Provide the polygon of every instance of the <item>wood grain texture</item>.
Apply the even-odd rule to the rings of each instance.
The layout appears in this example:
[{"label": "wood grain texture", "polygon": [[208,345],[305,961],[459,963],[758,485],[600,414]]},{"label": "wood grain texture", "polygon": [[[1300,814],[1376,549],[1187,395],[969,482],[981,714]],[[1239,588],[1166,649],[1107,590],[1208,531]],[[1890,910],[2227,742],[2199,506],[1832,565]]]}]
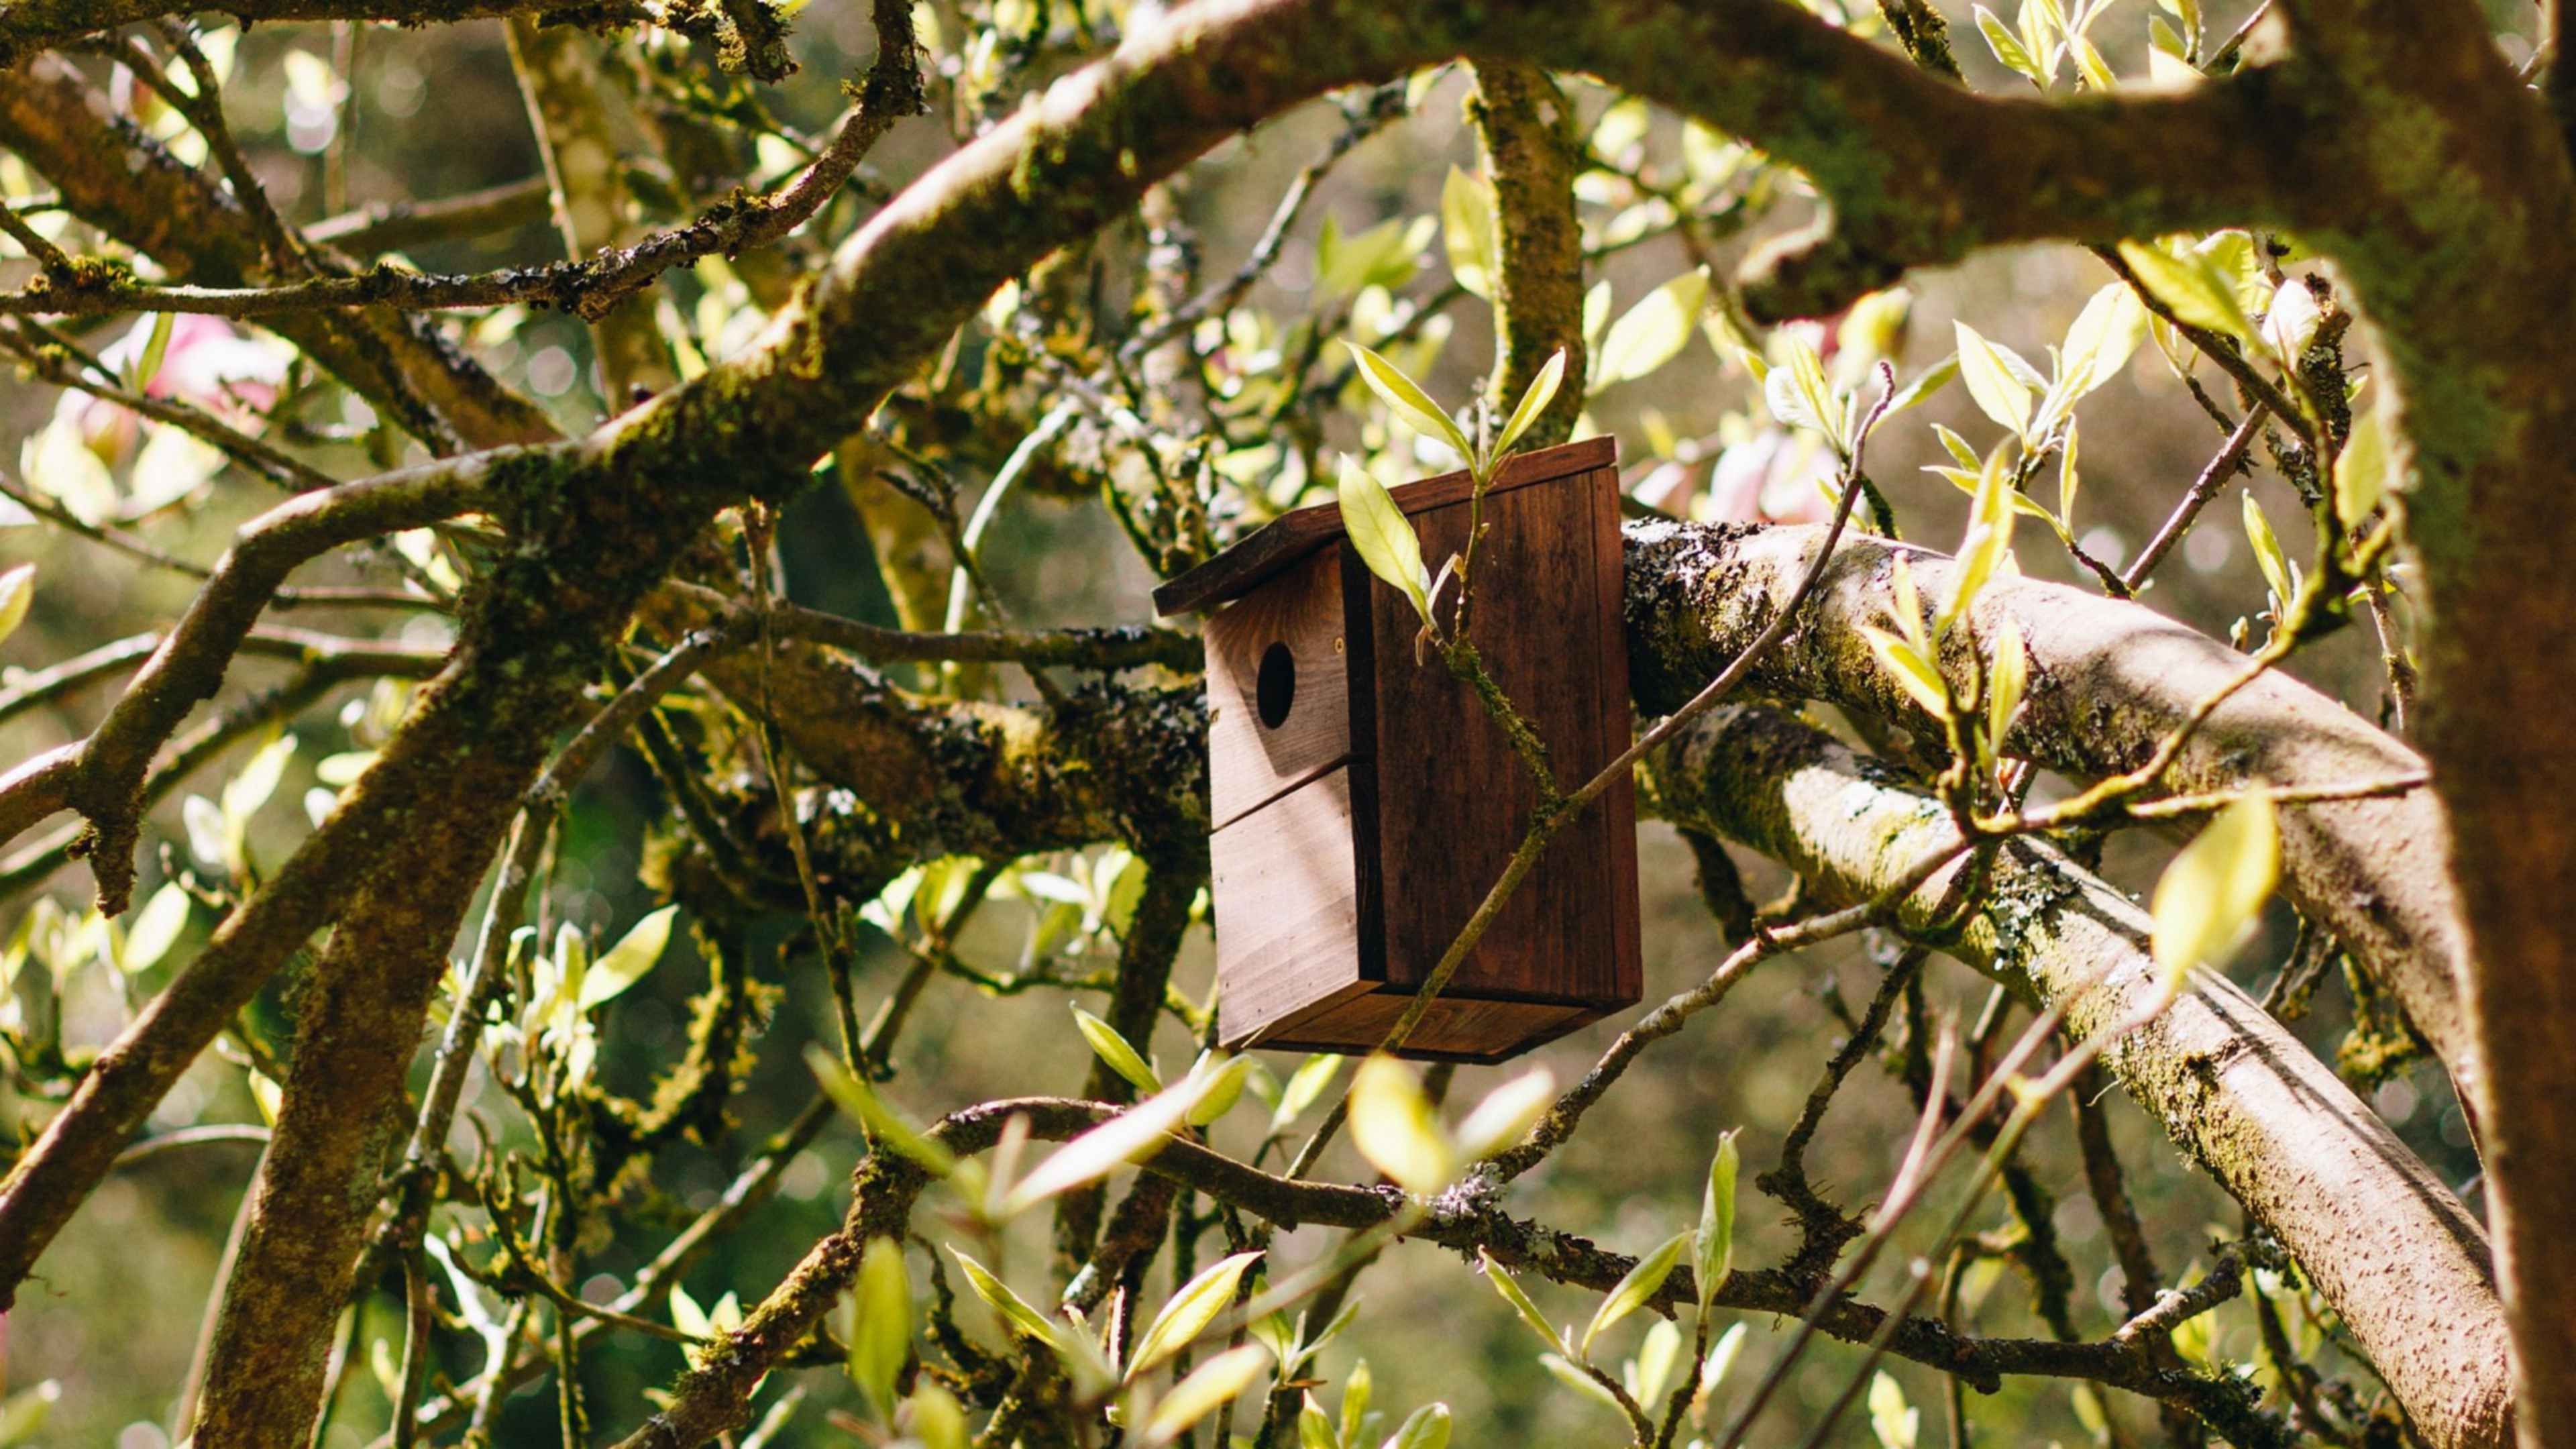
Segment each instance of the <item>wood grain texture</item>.
[{"label": "wood grain texture", "polygon": [[[1383,980],[1410,989],[1426,977],[1501,873],[1525,833],[1538,799],[1536,784],[1472,692],[1435,663],[1416,666],[1410,641],[1419,623],[1397,591],[1371,580],[1368,589],[1373,641],[1377,856],[1383,881]],[[1547,744],[1556,777],[1568,789],[1604,767],[1630,740],[1631,718],[1618,618],[1601,575],[1618,569],[1615,472],[1605,466],[1565,484],[1487,495],[1473,636],[1490,672]],[[1632,792],[1623,782],[1559,835],[1452,982],[1450,992],[1625,1006],[1640,995]],[[1426,560],[1465,551],[1470,509],[1462,503],[1417,516]]]},{"label": "wood grain texture", "polygon": [[[1444,995],[1429,1011],[1398,1055],[1410,1059],[1486,1063],[1499,1062],[1595,1020],[1603,1011],[1577,1005],[1473,999]],[[1338,1051],[1370,1050],[1383,1040],[1412,998],[1410,994],[1381,987],[1361,994],[1338,994],[1271,1026],[1253,1046],[1267,1050]],[[1242,1047],[1230,1037],[1224,1043],[1230,1050]]]},{"label": "wood grain texture", "polygon": [[1361,953],[1350,767],[1345,765],[1211,835],[1210,848],[1220,976],[1220,1039],[1231,1049],[1252,1043],[1283,1021],[1373,987],[1358,972]]},{"label": "wood grain texture", "polygon": [[[1240,597],[1343,532],[1338,503],[1326,503],[1286,513],[1206,563],[1158,587],[1151,596],[1160,617],[1204,610]],[[1606,436],[1515,456],[1504,463],[1488,496],[1615,465],[1616,441]],[[1401,485],[1390,491],[1402,510],[1411,516],[1467,500],[1472,486],[1468,473],[1460,471]]]},{"label": "wood grain texture", "polygon": [[[1330,545],[1277,576],[1264,587],[1216,612],[1204,624],[1213,828],[1219,829],[1352,757],[1353,746],[1340,545]],[[1284,646],[1293,662],[1294,684],[1285,716],[1275,728],[1262,719],[1258,696],[1263,659],[1274,645]]]}]

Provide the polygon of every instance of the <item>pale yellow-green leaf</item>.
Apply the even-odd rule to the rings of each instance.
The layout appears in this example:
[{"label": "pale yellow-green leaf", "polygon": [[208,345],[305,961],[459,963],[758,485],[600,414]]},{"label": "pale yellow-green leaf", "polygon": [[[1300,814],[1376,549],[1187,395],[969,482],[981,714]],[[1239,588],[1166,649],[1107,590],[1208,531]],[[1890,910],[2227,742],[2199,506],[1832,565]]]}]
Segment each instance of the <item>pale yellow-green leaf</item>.
[{"label": "pale yellow-green leaf", "polygon": [[1603,336],[1609,323],[1609,315],[1613,300],[1612,283],[1604,277],[1587,291],[1583,304],[1582,327],[1588,355],[1596,359],[1595,370]]},{"label": "pale yellow-green leaf", "polygon": [[1543,413],[1560,388],[1566,361],[1565,352],[1561,347],[1549,358],[1524,392],[1494,444],[1494,452],[1498,457],[1508,452],[1511,447]]},{"label": "pale yellow-green leaf", "polygon": [[2335,511],[2338,521],[2347,527],[2358,526],[2384,497],[2390,472],[2389,442],[2382,412],[2376,409],[2353,420],[2348,439],[2334,466]]},{"label": "pale yellow-green leaf", "polygon": [[[139,394],[148,394],[151,383],[156,379],[166,355],[175,322],[175,313],[163,312],[154,315],[138,326],[148,329],[145,342],[125,374],[124,382],[128,391]],[[130,332],[125,340],[131,342]]]},{"label": "pale yellow-green leaf", "polygon": [[1892,1376],[1881,1370],[1875,1374],[1868,1395],[1868,1408],[1873,1432],[1883,1449],[1917,1449],[1921,1411],[1909,1406],[1901,1387]]},{"label": "pale yellow-green leaf", "polygon": [[667,948],[677,905],[661,907],[645,916],[614,945],[591,964],[581,981],[577,1009],[586,1012],[622,994],[649,972]]},{"label": "pale yellow-green leaf", "polygon": [[2032,406],[2031,390],[2008,365],[1993,344],[1965,321],[1955,322],[1961,376],[1975,402],[1987,416],[2019,437],[2026,434]]},{"label": "pale yellow-green leaf", "polygon": [[2150,18],[2149,79],[2157,85],[2169,87],[2187,86],[2200,81],[2201,75],[2187,58],[2185,43],[2180,34],[2160,16]]},{"label": "pale yellow-green leaf", "polygon": [[1738,1322],[1729,1327],[1712,1347],[1700,1366],[1695,1394],[1705,1396],[1724,1380],[1741,1348],[1747,1333],[1745,1324]]},{"label": "pale yellow-green leaf", "polygon": [[1356,1449],[1372,1395],[1373,1377],[1365,1358],[1354,1360],[1353,1368],[1344,1376],[1344,1390],[1339,1408],[1341,1440]]},{"label": "pale yellow-green leaf", "polygon": [[1934,718],[1946,720],[1949,716],[1949,707],[1940,676],[1923,655],[1904,639],[1872,626],[1862,625],[1862,631],[1873,652],[1903,690]]},{"label": "pale yellow-green leaf", "polygon": [[1798,396],[1805,409],[1815,420],[1815,427],[1839,450],[1848,451],[1850,443],[1843,426],[1844,410],[1827,380],[1819,353],[1802,337],[1790,333],[1784,344],[1787,368]]},{"label": "pale yellow-green leaf", "polygon": [[1103,1063],[1140,1092],[1151,1093],[1161,1090],[1163,1083],[1146,1060],[1125,1037],[1107,1022],[1077,1005],[1070,1007],[1078,1029]]},{"label": "pale yellow-green leaf", "polygon": [[2149,292],[2183,323],[2241,339],[2250,339],[2252,330],[2231,283],[2205,254],[2193,250],[2180,258],[2156,245],[2124,240],[2118,244],[2119,253]]},{"label": "pale yellow-green leaf", "polygon": [[111,473],[88,445],[76,418],[64,413],[22,444],[20,466],[24,479],[33,490],[51,498],[84,523],[97,524],[107,521],[118,509],[118,493]]},{"label": "pale yellow-green leaf", "polygon": [[1562,1354],[1567,1351],[1561,1337],[1509,1272],[1480,1247],[1479,1258],[1489,1283],[1539,1339],[1552,1351]]},{"label": "pale yellow-green leaf", "polygon": [[47,1379],[0,1402],[0,1448],[28,1443],[45,1428],[53,1405],[61,1397],[59,1381]]},{"label": "pale yellow-green leaf", "polygon": [[2059,507],[2056,516],[2061,532],[2070,532],[2074,526],[2075,504],[2080,485],[2080,473],[2078,464],[2079,444],[2079,427],[2070,420],[2061,452],[2059,475]]},{"label": "pale yellow-green leaf", "polygon": [[978,1260],[949,1244],[948,1250],[964,1272],[972,1291],[993,1310],[1009,1330],[1051,1345],[1058,1340],[1054,1322],[1010,1288]]},{"label": "pale yellow-green leaf", "polygon": [[1339,1054],[1319,1053],[1308,1056],[1291,1076],[1282,1092],[1280,1102],[1273,1115],[1270,1130],[1275,1133],[1290,1125],[1316,1102],[1338,1074],[1344,1060]]},{"label": "pale yellow-green leaf", "polygon": [[[1982,469],[1983,459],[1962,435],[1942,424],[1936,422],[1933,427],[1937,438],[1946,450],[1971,477]],[[1973,494],[1974,485],[1972,481],[1962,485],[1964,490]]]},{"label": "pale yellow-green leaf", "polygon": [[2151,902],[2153,956],[2163,976],[2177,988],[2185,974],[2200,965],[2218,965],[2252,924],[2277,882],[2280,836],[2269,796],[2251,792],[2226,805],[2170,863],[2156,885]]},{"label": "pale yellow-green leaf", "polygon": [[1901,636],[1925,660],[1933,658],[1933,646],[1924,624],[1919,594],[1912,572],[1909,557],[1901,552],[1895,556],[1891,589]]},{"label": "pale yellow-green leaf", "polygon": [[1143,1442],[1150,1447],[1171,1443],[1194,1425],[1250,1389],[1269,1361],[1268,1351],[1258,1345],[1246,1343],[1215,1356],[1196,1369],[1156,1403],[1143,1428]]},{"label": "pale yellow-green leaf", "polygon": [[1436,1402],[1414,1410],[1385,1443],[1382,1449],[1446,1449],[1451,1437],[1451,1414],[1446,1404]]},{"label": "pale yellow-green leaf", "polygon": [[2044,84],[2046,78],[2022,42],[2007,24],[1983,5],[1974,7],[1974,17],[1978,29],[1999,62],[2030,80]]},{"label": "pale yellow-green leaf", "polygon": [[2106,284],[2091,297],[2064,338],[2058,372],[2064,397],[2060,413],[2117,375],[2145,339],[2150,315],[2131,287],[2121,282]]},{"label": "pale yellow-green leaf", "polygon": [[668,1311],[674,1328],[693,1339],[706,1339],[712,1335],[713,1327],[708,1313],[682,1285],[674,1284],[668,1301]]},{"label": "pale yellow-green leaf", "polygon": [[271,1127],[276,1126],[282,1106],[282,1088],[271,1078],[255,1069],[246,1074],[245,1083],[264,1122]]},{"label": "pale yellow-green leaf", "polygon": [[1594,369],[1594,387],[1605,387],[1647,376],[1671,360],[1689,340],[1706,305],[1709,289],[1707,275],[1695,270],[1675,277],[1646,295],[1611,325],[1600,347]]},{"label": "pale yellow-green leaf", "polygon": [[138,974],[158,963],[175,943],[187,923],[191,907],[189,895],[175,882],[165,882],[132,917],[119,965],[128,974]]},{"label": "pale yellow-green leaf", "polygon": [[1636,1310],[1650,1303],[1678,1264],[1682,1254],[1692,1240],[1693,1233],[1685,1232],[1676,1234],[1643,1256],[1606,1296],[1583,1333],[1579,1346],[1580,1355],[1588,1358],[1598,1336]]},{"label": "pale yellow-green leaf", "polygon": [[1186,1126],[1205,1127],[1226,1115],[1238,1102],[1259,1062],[1248,1056],[1221,1057],[1204,1054],[1192,1071],[1207,1073],[1207,1084],[1200,1098],[1185,1114]]},{"label": "pale yellow-green leaf", "polygon": [[890,1237],[870,1238],[863,1255],[855,1293],[857,1310],[848,1343],[847,1367],[851,1378],[883,1413],[892,1407],[897,1379],[910,1351],[912,1300],[902,1245]]},{"label": "pale yellow-green leaf", "polygon": [[1699,1311],[1705,1314],[1713,1297],[1731,1272],[1740,1153],[1734,1130],[1723,1134],[1713,1160],[1704,1193],[1702,1215],[1693,1239],[1695,1286]]},{"label": "pale yellow-green leaf", "polygon": [[2017,501],[2026,502],[2013,488],[2001,445],[1986,459],[1972,503],[1969,529],[1960,549],[1953,589],[1937,613],[1934,635],[1942,638],[1957,620],[1968,616],[1986,585],[2005,571],[2005,562],[2010,552],[2014,520],[2022,510]]},{"label": "pale yellow-green leaf", "polygon": [[1543,1353],[1539,1360],[1543,1368],[1564,1386],[1600,1403],[1624,1419],[1625,1411],[1616,1394],[1586,1373],[1566,1357],[1552,1353]]},{"label": "pale yellow-green leaf", "polygon": [[271,797],[282,778],[286,765],[296,751],[297,742],[294,736],[281,733],[270,740],[251,756],[241,769],[221,790],[221,804],[227,820],[234,823],[245,822]]},{"label": "pale yellow-green leaf", "polygon": [[912,1437],[920,1442],[922,1449],[967,1449],[970,1443],[969,1426],[964,1409],[950,1393],[925,1378],[906,1402],[906,1425]]},{"label": "pale yellow-green leaf", "polygon": [[1387,489],[1354,460],[1345,459],[1340,477],[1338,495],[1345,532],[1362,561],[1376,577],[1402,591],[1426,626],[1431,620],[1428,577],[1422,565],[1419,537]]},{"label": "pale yellow-green leaf", "polygon": [[1540,1066],[1495,1088],[1462,1120],[1457,1133],[1457,1149],[1462,1160],[1478,1161],[1516,1144],[1548,1109],[1556,1094],[1553,1073]]},{"label": "pale yellow-green leaf", "polygon": [[898,1153],[942,1179],[952,1174],[958,1165],[952,1153],[922,1133],[887,1106],[868,1084],[853,1074],[839,1058],[818,1043],[808,1043],[804,1056],[819,1084],[845,1114],[861,1124],[880,1148]]},{"label": "pale yellow-green leaf", "polygon": [[2261,506],[2249,489],[2241,498],[2244,528],[2266,581],[2281,606],[2286,608],[2294,593],[2288,562]]},{"label": "pale yellow-green leaf", "polygon": [[0,639],[6,639],[22,624],[28,613],[32,601],[36,566],[29,562],[0,573]]},{"label": "pale yellow-green leaf", "polygon": [[225,459],[221,451],[182,428],[157,424],[140,451],[130,472],[125,510],[133,514],[147,514],[163,508],[189,495],[215,475]]},{"label": "pale yellow-green leaf", "polygon": [[1214,1083],[1214,1073],[1198,1073],[1073,1139],[1012,1187],[999,1207],[1002,1217],[1012,1216],[1065,1191],[1088,1184],[1127,1163],[1143,1161],[1161,1150]]},{"label": "pale yellow-green leaf", "polygon": [[1171,1296],[1138,1340],[1125,1375],[1130,1380],[1152,1369],[1187,1346],[1233,1302],[1245,1272],[1263,1255],[1256,1251],[1234,1254],[1199,1272]]},{"label": "pale yellow-green leaf", "polygon": [[1362,381],[1386,403],[1396,418],[1413,431],[1449,446],[1461,459],[1472,458],[1474,452],[1471,442],[1451,417],[1412,379],[1382,355],[1355,342],[1346,342],[1356,361]]},{"label": "pale yellow-green leaf", "polygon": [[1429,1195],[1449,1185],[1459,1164],[1456,1149],[1441,1128],[1435,1114],[1413,1073],[1390,1056],[1374,1055],[1360,1064],[1349,1092],[1349,1119],[1354,1145],[1371,1164],[1410,1193]]},{"label": "pale yellow-green leaf", "polygon": [[2083,34],[2069,36],[2068,47],[2078,72],[2089,86],[2098,91],[2109,92],[2117,86],[2116,75],[2093,43]]},{"label": "pale yellow-green leaf", "polygon": [[2028,662],[2024,640],[2018,624],[2009,615],[2001,620],[1994,631],[1991,662],[1987,680],[1987,737],[1999,759],[2007,736],[2027,688]]},{"label": "pale yellow-green leaf", "polygon": [[1681,1333],[1677,1322],[1665,1318],[1651,1325],[1631,1366],[1630,1394],[1642,1404],[1659,1405],[1669,1387],[1671,1374],[1680,1357]]},{"label": "pale yellow-green leaf", "polygon": [[1341,1440],[1333,1421],[1310,1390],[1304,1396],[1298,1419],[1299,1449],[1342,1449]]},{"label": "pale yellow-green leaf", "polygon": [[1441,204],[1444,249],[1453,275],[1463,289],[1480,298],[1490,297],[1491,278],[1498,268],[1497,230],[1491,189],[1485,182],[1452,165],[1443,186]]}]

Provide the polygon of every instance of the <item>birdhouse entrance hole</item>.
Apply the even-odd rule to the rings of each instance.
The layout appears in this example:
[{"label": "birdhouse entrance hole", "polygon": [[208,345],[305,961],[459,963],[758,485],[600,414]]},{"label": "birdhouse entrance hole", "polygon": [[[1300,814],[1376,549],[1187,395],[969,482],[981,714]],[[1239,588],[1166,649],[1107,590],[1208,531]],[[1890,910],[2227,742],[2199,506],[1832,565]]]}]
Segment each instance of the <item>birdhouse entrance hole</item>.
[{"label": "birdhouse entrance hole", "polygon": [[1256,694],[1258,714],[1264,727],[1275,730],[1284,724],[1294,701],[1296,674],[1294,654],[1285,643],[1273,643],[1263,655],[1257,677]]}]

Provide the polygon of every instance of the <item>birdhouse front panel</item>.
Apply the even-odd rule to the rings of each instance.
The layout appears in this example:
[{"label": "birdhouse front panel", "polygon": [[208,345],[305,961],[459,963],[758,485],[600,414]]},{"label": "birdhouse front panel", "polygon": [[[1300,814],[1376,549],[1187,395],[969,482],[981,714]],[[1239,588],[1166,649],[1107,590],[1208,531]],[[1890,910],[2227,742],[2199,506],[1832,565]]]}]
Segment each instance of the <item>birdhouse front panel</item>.
[{"label": "birdhouse front panel", "polygon": [[[1478,698],[1432,654],[1417,658],[1418,619],[1399,592],[1375,579],[1342,539],[1335,505],[1291,513],[1155,595],[1165,615],[1224,603],[1205,623],[1221,1040],[1228,1046],[1365,1051],[1378,1045],[1503,871],[1540,801],[1539,787]],[[1622,751],[1632,735],[1622,623],[1615,448],[1604,438],[1511,460],[1483,500],[1472,635],[1490,673],[1544,741],[1559,789],[1573,790]],[[1408,1056],[1496,1061],[1634,1003],[1641,996],[1632,787],[1624,778],[1556,838],[1407,1043]],[[1472,506],[1463,472],[1392,489],[1433,563],[1466,551]]]}]

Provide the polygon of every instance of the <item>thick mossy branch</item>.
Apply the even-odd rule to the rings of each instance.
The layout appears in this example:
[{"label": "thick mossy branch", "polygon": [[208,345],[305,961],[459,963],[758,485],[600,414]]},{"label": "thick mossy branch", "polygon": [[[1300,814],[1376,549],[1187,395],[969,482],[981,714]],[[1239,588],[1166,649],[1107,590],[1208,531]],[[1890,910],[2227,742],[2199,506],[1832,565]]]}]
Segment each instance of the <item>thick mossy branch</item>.
[{"label": "thick mossy branch", "polygon": [[1565,352],[1565,374],[1578,385],[1564,388],[1522,439],[1521,448],[1538,450],[1567,440],[1582,409],[1587,363],[1583,326],[1583,236],[1572,185],[1584,154],[1572,108],[1545,69],[1525,63],[1494,61],[1475,65],[1476,88],[1467,105],[1482,149],[1493,198],[1500,269],[1490,283],[1500,341],[1489,396],[1498,418],[1507,416],[1553,353]]},{"label": "thick mossy branch", "polygon": [[[2444,1449],[2492,1449],[2509,1442],[2512,1403],[2504,1320],[2480,1226],[2451,1193],[2330,1070],[2224,977],[2201,972],[2175,1001],[2110,1047],[2104,1060],[2141,1107],[2296,1256],[2428,1440]],[[1786,863],[1828,904],[1869,901],[1958,838],[1944,808],[1821,732],[1774,710],[1723,710],[1689,728],[1652,761],[1659,799],[1680,823],[1721,834]],[[2023,838],[1993,849],[1982,906],[1953,925],[1946,896],[1965,860],[1944,870],[1902,902],[1898,921],[2036,1001],[2059,1007],[2079,1040],[2132,1020],[2163,993],[2142,910],[2043,842]]]},{"label": "thick mossy branch", "polygon": [[[1972,614],[1976,634],[1988,638],[2009,618],[2027,640],[2031,667],[2028,700],[2005,750],[2082,779],[2137,769],[2192,710],[2243,669],[2242,655],[2143,606],[2020,577],[1984,588]],[[2281,814],[2284,890],[2303,912],[2324,924],[2403,1004],[2457,1081],[2478,1081],[2477,1055],[2456,984],[2468,958],[2457,891],[2436,847],[2446,834],[2440,806],[2423,790],[2392,798],[2285,807]],[[1732,660],[1774,618],[1823,538],[1818,527],[1696,526],[1644,522],[1627,525],[1627,611],[1632,683],[1643,712],[1669,711]],[[1944,752],[1940,729],[1873,658],[1861,626],[1893,627],[1893,560],[1903,554],[1926,603],[1944,600],[1956,580],[1951,560],[1926,550],[1862,535],[1840,546],[1798,626],[1758,663],[1748,686],[1772,698],[1829,701],[1910,730],[1936,756]],[[2168,793],[2226,792],[2254,785],[2328,785],[2400,778],[2423,771],[2423,759],[2343,707],[2276,670],[2242,689],[2197,730],[2169,772]],[[1968,628],[1950,632],[1943,665],[1953,679],[1967,680]]]}]

